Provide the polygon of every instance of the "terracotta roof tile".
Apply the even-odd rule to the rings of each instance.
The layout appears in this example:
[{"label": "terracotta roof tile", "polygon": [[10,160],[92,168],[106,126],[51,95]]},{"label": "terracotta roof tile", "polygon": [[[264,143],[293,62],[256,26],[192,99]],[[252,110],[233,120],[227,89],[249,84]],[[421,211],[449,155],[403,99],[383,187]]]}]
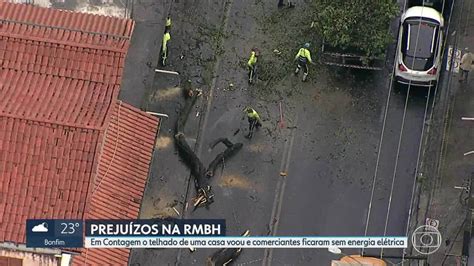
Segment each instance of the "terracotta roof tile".
[{"label": "terracotta roof tile", "polygon": [[[111,218],[130,219],[138,217],[139,208],[147,178],[158,120],[129,105],[116,101],[118,94],[125,57],[134,23],[130,20],[76,13],[3,2],[0,0],[0,99],[0,191],[0,242],[25,243],[25,223],[27,218]],[[126,265],[130,253],[127,249],[83,251],[82,255],[74,259],[75,264],[103,265],[110,262],[116,265]]]},{"label": "terracotta roof tile", "polygon": [[[138,217],[140,205],[147,180],[158,120],[125,103],[119,102],[115,106],[111,113],[111,119],[107,129],[96,176],[92,190],[86,216],[89,219],[134,219]],[[80,257],[75,257],[73,261],[74,265],[98,265],[104,262],[103,255],[110,261],[115,261],[114,265],[127,265],[129,250],[117,249],[110,249],[102,254],[102,250],[85,249]]]},{"label": "terracotta roof tile", "polygon": [[[82,218],[84,207],[75,208],[75,202],[64,200],[61,196],[62,186],[58,186],[65,177],[74,181],[75,186],[68,189],[88,191],[88,181],[91,177],[92,165],[88,165],[80,171],[69,171],[75,166],[66,164],[73,156],[77,160],[82,160],[89,155],[94,155],[95,150],[87,151],[83,149],[72,150],[68,153],[58,152],[63,148],[58,140],[63,140],[65,144],[85,136],[89,137],[91,143],[95,146],[99,143],[99,131],[76,128],[71,130],[64,127],[46,123],[33,122],[22,119],[0,116],[0,123],[3,129],[0,138],[2,148],[0,153],[7,156],[0,158],[0,173],[2,186],[0,186],[1,203],[0,214],[4,218],[0,220],[0,241],[10,241],[20,243],[24,243],[26,235],[17,233],[24,227],[26,220],[15,219],[16,215],[25,216],[31,219],[44,217],[67,218]],[[46,159],[40,162],[31,163],[24,159],[35,154]],[[30,145],[33,141],[40,142],[40,150]],[[69,210],[68,215],[60,215],[61,210]],[[21,127],[29,134],[20,135]]]},{"label": "terracotta roof tile", "polygon": [[46,39],[49,43],[64,44],[70,44],[74,46],[87,47],[92,48],[100,46],[104,49],[126,52],[128,48],[130,38],[133,30],[134,24],[132,20],[88,14],[78,13],[69,11],[34,7],[30,5],[22,5],[4,2],[0,2],[0,22],[2,22],[2,27],[0,27],[0,35],[6,35],[12,37],[20,36],[25,39],[41,41]]},{"label": "terracotta roof tile", "polygon": [[130,250],[128,249],[89,249],[87,253],[80,256],[75,256],[73,260],[73,265],[84,266],[109,265],[124,266],[128,265],[128,261]]},{"label": "terracotta roof tile", "polygon": [[[117,76],[99,79],[97,75],[89,75],[93,69],[85,65],[81,61],[70,64],[79,66],[76,71],[61,71],[57,68],[43,68],[27,67],[31,65],[37,66],[68,65],[58,60],[51,60],[47,57],[43,57],[27,56],[21,56],[22,61],[29,60],[26,64],[9,64],[9,62],[16,62],[19,58],[20,43],[25,40],[0,37],[0,44],[5,42],[7,46],[0,46],[0,68],[0,78],[5,81],[0,84],[0,97],[6,100],[0,102],[0,113],[7,115],[14,114],[23,118],[50,122],[54,121],[75,126],[102,127],[106,113],[113,99],[112,95],[117,93],[119,86]],[[90,60],[98,60],[104,51],[100,51],[94,55],[90,52],[81,55]],[[114,73],[106,68],[114,68],[110,66],[105,67],[105,61],[102,62],[104,72],[97,73],[104,76]],[[31,43],[49,51],[52,48],[40,43]],[[89,73],[87,81],[83,79],[88,76],[80,73]],[[63,47],[68,51],[73,47]],[[115,53],[110,54],[106,56],[113,57]],[[70,61],[74,58],[63,58]],[[113,81],[113,83],[107,83],[103,81]]]}]

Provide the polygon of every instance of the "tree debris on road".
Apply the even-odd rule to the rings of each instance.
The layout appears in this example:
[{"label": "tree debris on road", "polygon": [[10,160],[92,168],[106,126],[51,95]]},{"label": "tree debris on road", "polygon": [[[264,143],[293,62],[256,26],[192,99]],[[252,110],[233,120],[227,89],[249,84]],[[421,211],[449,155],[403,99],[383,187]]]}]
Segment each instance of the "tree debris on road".
[{"label": "tree debris on road", "polygon": [[[242,248],[225,248],[217,251],[210,257],[208,257],[207,264],[205,265],[210,266],[216,266],[227,265],[231,262],[235,260],[241,253],[242,252]],[[247,230],[241,235],[244,236],[249,236],[251,231]]]},{"label": "tree debris on road", "polygon": [[210,163],[207,169],[206,169],[201,161],[186,141],[186,137],[184,133],[184,129],[188,116],[197,100],[202,93],[200,90],[185,89],[185,104],[179,115],[176,125],[174,137],[177,145],[179,154],[185,163],[190,168],[191,173],[194,178],[194,183],[197,193],[196,197],[194,199],[194,207],[209,206],[213,201],[214,195],[208,179],[213,176],[219,164],[223,163],[227,159],[234,155],[242,148],[243,144],[239,143],[234,144],[226,138],[221,138],[214,142],[211,148],[214,148],[217,144],[222,142],[228,148],[217,155],[215,159]]},{"label": "tree debris on road", "polygon": [[242,143],[238,143],[234,144],[229,140],[226,138],[221,138],[217,140],[216,140],[211,147],[212,148],[213,148],[218,144],[222,142],[227,148],[227,149],[217,155],[214,160],[210,163],[208,167],[208,171],[206,172],[206,176],[209,178],[213,176],[219,164],[223,163],[224,161],[234,155],[241,149],[243,145]]}]

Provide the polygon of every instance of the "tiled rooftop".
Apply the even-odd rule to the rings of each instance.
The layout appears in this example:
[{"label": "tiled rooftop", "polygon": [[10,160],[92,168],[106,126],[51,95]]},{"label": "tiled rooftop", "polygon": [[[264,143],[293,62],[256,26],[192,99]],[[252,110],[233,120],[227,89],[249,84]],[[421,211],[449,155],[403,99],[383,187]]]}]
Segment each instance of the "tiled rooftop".
[{"label": "tiled rooftop", "polygon": [[73,12],[69,11],[35,7],[31,5],[23,5],[4,2],[0,2],[1,6],[0,11],[0,31],[3,36],[25,39],[31,41],[45,41],[51,44],[55,44],[70,45],[83,48],[100,49],[111,51],[125,52],[128,50],[129,42],[133,29],[134,23],[132,20],[88,14]]},{"label": "tiled rooftop", "polygon": [[156,118],[145,114],[139,110],[127,104],[119,102],[115,107],[111,113],[111,120],[106,132],[104,145],[99,162],[98,173],[94,182],[93,192],[87,216],[90,219],[102,219],[106,218],[117,219],[133,219],[137,217],[146,181],[143,177],[148,175],[149,166],[157,128],[158,124]]},{"label": "tiled rooftop", "polygon": [[2,115],[39,121],[91,128],[101,128],[111,104],[117,97],[126,53],[134,24],[129,20],[49,9],[3,2],[0,8],[0,77],[2,81],[0,85],[0,111]]},{"label": "tiled rooftop", "polygon": [[25,223],[27,218],[81,218],[85,205],[89,182],[93,169],[93,164],[96,157],[96,147],[99,140],[99,131],[95,130],[67,127],[55,124],[43,123],[21,119],[0,116],[0,237],[0,241],[25,243]]},{"label": "tiled rooftop", "polygon": [[0,68],[0,100],[0,115],[15,118],[26,119],[39,122],[46,122],[71,126],[74,127],[82,127],[94,129],[100,129],[104,124],[107,112],[119,88],[116,84],[99,83],[88,80],[82,80],[71,78],[55,76],[49,74],[12,70]]},{"label": "tiled rooftop", "polygon": [[[25,224],[27,218],[112,218],[131,219],[137,217],[145,185],[158,123],[157,119],[127,104],[117,101],[125,58],[134,24],[129,20],[41,8],[26,5],[6,3],[0,0],[0,183],[0,242],[25,243]],[[84,251],[73,260],[75,264],[103,265],[110,263],[121,265],[128,263],[129,250],[121,249]]]},{"label": "tiled rooftop", "polygon": [[[139,213],[140,205],[146,184],[153,146],[158,122],[154,117],[150,116],[127,104],[119,103],[114,108],[109,126],[107,130],[98,169],[98,174],[92,189],[91,201],[88,207],[86,218],[91,219],[136,219]],[[112,265],[125,265],[128,261],[129,249],[90,249],[83,251],[82,255],[74,258],[74,265],[102,265],[104,255]]]}]

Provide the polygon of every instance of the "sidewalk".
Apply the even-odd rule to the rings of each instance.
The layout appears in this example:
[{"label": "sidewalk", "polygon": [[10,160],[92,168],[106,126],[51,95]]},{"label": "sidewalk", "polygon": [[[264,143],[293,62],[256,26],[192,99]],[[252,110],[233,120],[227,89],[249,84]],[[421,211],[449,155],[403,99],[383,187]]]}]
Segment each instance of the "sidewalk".
[{"label": "sidewalk", "polygon": [[157,64],[162,40],[167,8],[163,1],[142,0],[135,3],[132,18],[135,22],[135,27],[130,44],[129,50],[125,61],[125,65],[119,99],[120,99],[138,108],[142,108],[144,98],[146,91],[151,89],[155,73],[154,70]]},{"label": "sidewalk", "polygon": [[[422,182],[417,227],[425,224],[426,218],[439,220],[439,230],[442,237],[441,248],[427,258],[430,265],[462,265],[463,255],[467,255],[463,249],[469,241],[462,242],[466,230],[470,231],[471,215],[467,200],[469,196],[465,190],[456,187],[467,187],[474,171],[474,155],[464,155],[464,153],[474,150],[474,142],[473,137],[474,121],[462,121],[460,117],[474,117],[474,107],[472,103],[474,99],[474,79],[472,72],[467,82],[459,83],[459,73],[453,73],[445,78],[444,82],[447,86],[440,86],[440,90],[433,116],[433,120],[429,122],[430,128],[425,145],[427,146],[423,160],[425,164],[421,170],[423,174],[420,178]],[[454,22],[450,34],[456,30],[457,40],[448,41],[448,45],[452,45],[461,50],[467,47],[474,50],[474,25],[468,23],[474,16],[474,7],[470,1],[464,1],[464,6],[455,8],[460,11],[460,23]]]}]

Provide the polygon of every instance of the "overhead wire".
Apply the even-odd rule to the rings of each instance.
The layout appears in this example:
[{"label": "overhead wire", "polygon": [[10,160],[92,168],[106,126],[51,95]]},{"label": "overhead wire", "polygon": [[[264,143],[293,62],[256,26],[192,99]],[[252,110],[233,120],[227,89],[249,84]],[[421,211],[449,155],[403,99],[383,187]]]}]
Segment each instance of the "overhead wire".
[{"label": "overhead wire", "polygon": [[[390,213],[394,187],[397,174],[399,158],[401,147],[402,139],[403,139],[406,116],[412,83],[409,79],[408,87],[405,99],[404,109],[402,119],[397,147],[397,153],[396,151],[394,170],[393,170],[391,187],[386,216],[384,230],[384,236],[386,236]],[[418,28],[416,37],[414,53],[413,58],[415,59],[411,63],[411,69],[415,68],[414,67],[416,55],[418,51],[419,37],[421,29],[421,25],[424,9],[424,2],[423,2],[421,14],[418,20],[420,24]],[[428,96],[426,101],[428,104],[430,96],[428,92]],[[419,147],[422,143],[422,139],[420,137]],[[397,48],[396,57],[400,52]],[[433,35],[437,33],[435,28]],[[383,247],[381,250],[381,257],[383,252]],[[431,86],[429,86],[429,93],[431,90]],[[426,116],[423,120],[423,125],[426,118]],[[404,26],[401,23],[400,27]],[[408,35],[407,38],[411,38]]]},{"label": "overhead wire", "polygon": [[[377,179],[379,163],[380,159],[381,150],[383,142],[385,130],[388,111],[389,104],[393,85],[393,78],[395,70],[395,63],[392,68],[392,72],[390,80],[389,91],[387,97],[383,120],[382,125],[381,135],[379,139],[379,145],[378,149],[376,162],[374,176],[373,174],[372,187],[369,203],[365,229],[364,236],[367,236],[369,222],[370,222],[371,211],[372,207],[374,194],[375,190],[375,184]],[[362,252],[363,254],[364,250],[362,247]]]},{"label": "overhead wire", "polygon": [[[419,171],[421,168],[420,162],[422,151],[422,147],[423,145],[419,145],[415,173],[414,173],[410,205],[406,227],[405,233],[408,237],[408,233],[410,226],[411,220],[413,212],[416,184],[419,175]],[[428,100],[425,107],[424,120],[425,122],[423,123],[421,137],[422,144],[424,140],[425,126],[427,121],[432,121],[432,116],[433,116],[436,99],[434,96],[430,111],[430,119],[426,120],[429,104]],[[454,4],[452,4],[446,29],[445,33],[449,33],[450,25]],[[443,50],[441,58],[444,58],[445,48],[447,44],[447,36],[443,41]],[[437,84],[434,91],[433,95],[436,96],[438,92],[439,85]],[[445,0],[443,0],[442,14],[444,14],[444,9],[446,4]],[[453,65],[454,56],[453,55],[451,62],[447,62],[447,64]],[[404,258],[406,253],[406,249],[404,249],[402,254],[402,258]],[[450,69],[451,73],[453,70],[451,67]],[[429,95],[431,95],[429,91]]]},{"label": "overhead wire", "polygon": [[[392,72],[385,110],[381,135],[379,141],[379,145],[373,181],[371,194],[367,216],[364,235],[367,236],[370,221],[372,205],[373,205],[374,191],[375,191],[380,162],[381,148],[383,144],[385,128],[386,126],[388,111],[393,84],[393,79],[395,71],[396,63],[399,53],[397,46],[394,65],[392,69]],[[392,177],[392,181],[387,211],[387,215],[385,220],[384,233],[384,237],[386,234],[389,222],[391,205],[394,187],[397,174],[398,163],[403,137],[404,128],[406,116],[412,83],[413,82],[409,81],[405,101],[403,116],[400,130],[394,169]],[[422,130],[418,147],[418,151],[416,169],[418,168],[423,140],[425,124],[431,95],[431,90],[432,86],[429,86],[427,99],[426,99]],[[420,30],[418,28],[416,39],[414,57],[416,57]],[[406,12],[407,2],[408,1],[404,0],[403,12]],[[404,263],[405,248],[402,257],[402,261],[399,263]],[[410,219],[412,205],[411,203],[409,214],[409,221]],[[412,196],[414,193],[415,183],[413,184],[412,191]],[[383,258],[383,249],[381,249],[381,258]],[[415,62],[413,60],[411,68],[413,68]],[[437,91],[438,83],[436,83],[435,91]],[[444,44],[443,47],[438,47],[438,49],[443,49]],[[425,7],[424,1],[422,7]],[[421,16],[419,19],[421,25]],[[417,176],[415,172],[415,181]],[[444,11],[444,4],[442,9]],[[438,66],[439,69],[442,66]],[[437,72],[439,78],[439,72],[438,73]],[[437,70],[441,71],[441,69]]]}]

